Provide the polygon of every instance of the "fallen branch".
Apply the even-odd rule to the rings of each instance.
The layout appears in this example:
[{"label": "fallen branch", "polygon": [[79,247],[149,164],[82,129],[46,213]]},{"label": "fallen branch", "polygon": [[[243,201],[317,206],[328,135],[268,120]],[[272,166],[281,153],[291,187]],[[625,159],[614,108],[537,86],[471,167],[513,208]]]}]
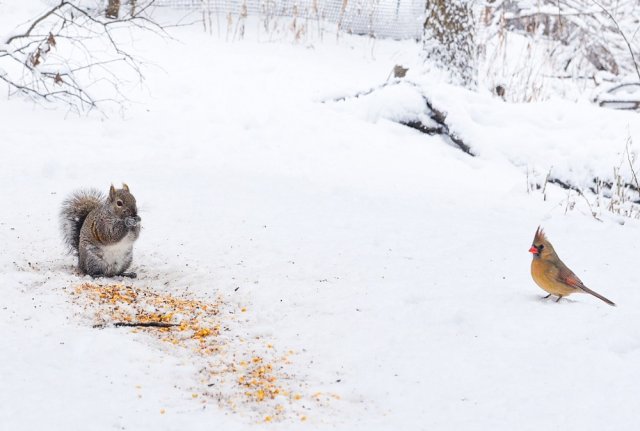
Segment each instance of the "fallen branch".
[{"label": "fallen branch", "polygon": [[436,134],[443,135],[449,138],[452,143],[458,148],[470,156],[475,157],[475,155],[472,151],[470,146],[463,141],[456,133],[451,131],[446,121],[447,115],[442,111],[438,110],[426,96],[422,95],[424,101],[429,111],[428,114],[430,119],[434,121],[439,127],[430,127],[423,124],[420,120],[416,120],[405,122],[400,122],[400,124],[413,128],[427,134],[432,135]]},{"label": "fallen branch", "polygon": [[429,135],[442,135],[448,137],[454,146],[471,156],[476,157],[468,144],[454,132],[450,130],[449,126],[446,121],[447,115],[444,111],[438,110],[423,92],[422,88],[417,84],[413,82],[399,79],[395,79],[384,83],[378,86],[351,95],[332,99],[333,102],[342,102],[352,98],[364,97],[384,88],[393,85],[397,85],[403,83],[413,86],[420,92],[427,109],[426,113],[432,121],[436,123],[437,127],[428,126],[418,119],[414,120],[398,121],[398,123]]},{"label": "fallen branch", "polygon": [[640,100],[636,101],[620,100],[605,100],[598,103],[600,107],[609,107],[613,109],[624,110],[636,110],[640,109]]},{"label": "fallen branch", "polygon": [[443,134],[446,132],[440,124],[436,127],[430,127],[426,125],[420,121],[416,120],[401,122],[402,125],[412,128],[421,132],[432,136],[437,135]]},{"label": "fallen branch", "polygon": [[554,177],[549,176],[546,182],[557,185],[566,190],[570,190],[575,191],[580,193],[581,192],[579,188],[570,184],[569,183]]},{"label": "fallen branch", "polygon": [[[378,86],[370,88],[370,89],[358,92],[354,94],[348,95],[343,96],[329,100],[332,102],[342,102],[353,98],[357,98],[369,95],[376,91],[384,88],[388,86],[396,85],[404,81],[397,79],[393,79],[395,80],[388,81]],[[326,104],[327,100],[321,102]]]},{"label": "fallen branch", "polygon": [[[582,195],[583,193],[582,189],[558,178],[549,176],[546,182],[557,185],[565,190],[571,190],[576,192]],[[610,191],[614,189],[614,183],[611,181],[602,180],[594,177],[593,181],[595,184],[599,184],[605,188]],[[628,182],[620,183],[620,187],[628,189],[634,191],[640,195],[640,190],[637,186],[632,183]],[[594,194],[598,195],[598,190],[593,185],[587,189]],[[640,204],[640,199],[631,201],[636,204]]]}]

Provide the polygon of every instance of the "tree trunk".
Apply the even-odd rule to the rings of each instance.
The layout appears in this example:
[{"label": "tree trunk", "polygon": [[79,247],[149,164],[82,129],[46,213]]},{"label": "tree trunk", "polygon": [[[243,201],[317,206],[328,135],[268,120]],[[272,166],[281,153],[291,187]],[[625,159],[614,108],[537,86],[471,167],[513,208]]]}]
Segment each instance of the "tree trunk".
[{"label": "tree trunk", "polygon": [[475,23],[473,15],[472,1],[464,0],[426,0],[423,46],[427,58],[433,61],[439,66],[451,72],[454,79],[459,81],[466,86],[475,86],[477,79],[477,50],[475,42]]},{"label": "tree trunk", "polygon": [[119,16],[120,4],[120,0],[109,0],[108,3],[107,8],[105,12],[105,16],[108,18],[117,19]]}]

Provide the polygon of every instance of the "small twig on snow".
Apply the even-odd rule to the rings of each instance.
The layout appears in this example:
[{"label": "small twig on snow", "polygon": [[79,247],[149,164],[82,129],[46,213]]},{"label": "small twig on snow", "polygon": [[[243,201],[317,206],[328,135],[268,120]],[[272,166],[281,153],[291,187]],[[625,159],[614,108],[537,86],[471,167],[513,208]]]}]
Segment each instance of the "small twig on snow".
[{"label": "small twig on snow", "polygon": [[[117,327],[145,327],[166,328],[178,326],[180,325],[178,324],[162,322],[116,322],[111,325]],[[95,328],[104,328],[109,325],[101,324],[92,326]]]}]

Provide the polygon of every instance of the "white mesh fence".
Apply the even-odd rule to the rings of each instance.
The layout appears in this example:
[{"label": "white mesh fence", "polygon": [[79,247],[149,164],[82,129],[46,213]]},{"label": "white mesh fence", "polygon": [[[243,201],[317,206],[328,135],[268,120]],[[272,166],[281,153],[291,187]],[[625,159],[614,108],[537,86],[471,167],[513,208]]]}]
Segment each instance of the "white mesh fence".
[{"label": "white mesh fence", "polygon": [[[421,39],[424,18],[425,0],[154,0],[156,6],[186,9],[217,15],[221,17],[235,19],[242,16],[253,16],[265,18],[287,17],[326,22],[336,24],[338,29],[343,32],[371,36],[378,38],[409,39]],[[49,4],[57,4],[60,0],[43,0]],[[129,0],[120,0],[124,6]],[[102,1],[106,6],[106,0]]]},{"label": "white mesh fence", "polygon": [[383,38],[405,39],[410,38],[420,39],[424,17],[425,0],[419,0],[156,0],[155,4],[166,6],[201,9],[217,13],[241,14],[245,9],[248,16],[271,16],[294,17],[332,22],[337,24],[340,30],[350,33],[368,35]]}]

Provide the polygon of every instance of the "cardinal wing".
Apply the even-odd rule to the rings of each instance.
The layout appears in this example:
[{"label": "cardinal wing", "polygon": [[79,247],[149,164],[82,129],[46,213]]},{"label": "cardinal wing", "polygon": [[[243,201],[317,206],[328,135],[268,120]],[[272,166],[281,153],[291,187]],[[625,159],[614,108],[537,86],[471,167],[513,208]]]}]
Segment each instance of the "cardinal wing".
[{"label": "cardinal wing", "polygon": [[578,289],[585,290],[586,286],[583,283],[570,269],[563,265],[558,271],[556,278],[556,280],[570,287]]}]

